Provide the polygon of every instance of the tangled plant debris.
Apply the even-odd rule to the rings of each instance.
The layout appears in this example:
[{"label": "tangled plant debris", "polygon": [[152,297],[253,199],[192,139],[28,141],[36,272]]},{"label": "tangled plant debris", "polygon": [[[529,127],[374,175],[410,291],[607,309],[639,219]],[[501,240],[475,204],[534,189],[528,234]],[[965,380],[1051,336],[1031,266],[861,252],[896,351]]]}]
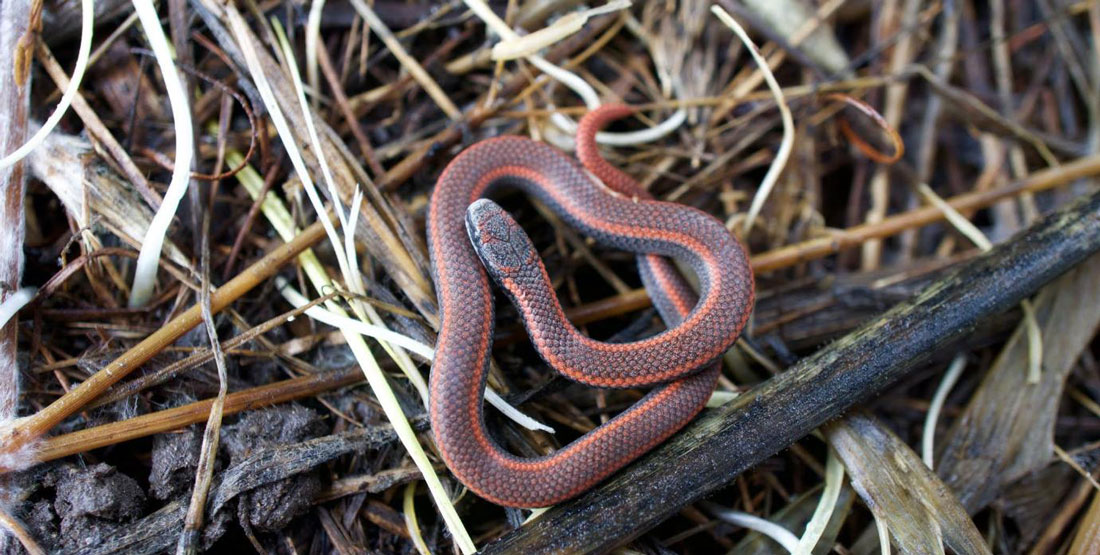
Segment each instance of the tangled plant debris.
[{"label": "tangled plant debris", "polygon": [[[1092,1],[740,0],[579,4],[564,2],[325,0],[252,4],[198,0],[162,2],[3,0],[0,19],[0,302],[0,550],[4,553],[201,551],[441,553],[629,550],[643,553],[935,551],[1017,553],[1094,552],[1100,525],[1100,373],[1096,345],[1100,304],[1100,3]],[[428,198],[443,167],[464,147],[486,138],[515,133],[570,151],[577,118],[607,102],[637,105],[640,113],[599,135],[605,156],[659,198],[708,211],[746,242],[757,281],[757,304],[746,334],[722,359],[723,372],[709,410],[657,452],[575,500],[543,512],[500,508],[464,490],[444,466],[429,429],[427,381],[439,322],[424,229]],[[645,391],[590,389],[560,378],[536,355],[505,296],[499,295],[487,417],[493,436],[517,455],[534,456],[559,448],[632,405]],[[533,238],[571,321],[592,338],[628,342],[663,330],[629,253],[603,248],[524,197],[497,198]]]}]

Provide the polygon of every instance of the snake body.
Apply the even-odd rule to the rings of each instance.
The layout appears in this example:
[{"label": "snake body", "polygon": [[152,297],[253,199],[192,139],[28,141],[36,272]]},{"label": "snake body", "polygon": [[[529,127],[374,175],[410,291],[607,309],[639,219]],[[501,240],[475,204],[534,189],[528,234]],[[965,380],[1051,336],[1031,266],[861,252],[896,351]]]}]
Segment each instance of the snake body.
[{"label": "snake body", "polygon": [[[441,315],[441,326],[430,382],[430,419],[439,450],[455,477],[478,495],[497,504],[520,507],[545,507],[577,495],[666,439],[702,410],[720,373],[716,359],[734,342],[744,326],[753,303],[753,278],[744,249],[716,219],[695,208],[653,200],[635,181],[606,162],[597,152],[594,133],[608,122],[633,112],[626,106],[606,106],[589,113],[580,123],[577,139],[578,159],[614,193],[594,183],[576,162],[547,145],[516,136],[484,140],[466,149],[444,168],[428,206],[428,240]],[[516,304],[538,353],[557,371],[574,380],[599,387],[630,387],[661,384],[630,408],[556,452],[536,459],[515,456],[498,445],[485,428],[482,405],[493,331],[494,310],[490,280],[479,257]],[[539,199],[567,222],[603,244],[637,253],[642,280],[669,329],[658,335],[632,343],[612,344],[588,339],[567,321],[533,245],[515,222],[494,203],[482,199],[501,187],[515,187]],[[685,262],[699,279],[698,297],[667,256]]]}]

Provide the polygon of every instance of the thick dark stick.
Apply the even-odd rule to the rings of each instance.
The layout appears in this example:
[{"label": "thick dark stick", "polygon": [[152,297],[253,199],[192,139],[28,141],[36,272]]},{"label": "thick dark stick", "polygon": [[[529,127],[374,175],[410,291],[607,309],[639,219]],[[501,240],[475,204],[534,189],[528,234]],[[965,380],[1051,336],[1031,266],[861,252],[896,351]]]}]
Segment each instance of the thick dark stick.
[{"label": "thick dark stick", "polygon": [[725,485],[741,472],[766,459],[859,402],[878,393],[922,364],[928,357],[974,329],[979,323],[1012,307],[1034,291],[1100,249],[1100,191],[1051,214],[1021,235],[964,265],[958,272],[934,283],[909,300],[721,408],[705,414],[670,441],[595,490],[552,509],[534,521],[485,547],[484,553],[600,552],[608,550],[645,532],[686,505]]}]

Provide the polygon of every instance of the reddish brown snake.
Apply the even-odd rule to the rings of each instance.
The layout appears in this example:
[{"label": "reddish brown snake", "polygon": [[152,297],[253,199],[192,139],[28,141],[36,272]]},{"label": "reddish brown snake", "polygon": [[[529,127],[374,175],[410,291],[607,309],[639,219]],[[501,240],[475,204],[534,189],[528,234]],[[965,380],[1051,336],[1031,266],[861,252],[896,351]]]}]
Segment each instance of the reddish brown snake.
[{"label": "reddish brown snake", "polygon": [[[593,182],[577,163],[547,145],[518,137],[500,137],[479,142],[458,155],[441,174],[431,199],[428,218],[429,245],[442,320],[430,382],[432,429],[445,462],[459,480],[478,495],[497,504],[520,507],[547,506],[579,494],[666,439],[695,416],[706,404],[721,369],[717,358],[733,344],[743,328],[753,304],[753,278],[744,249],[715,218],[691,207],[653,200],[632,178],[610,165],[598,153],[594,134],[608,122],[633,113],[626,106],[605,106],[589,113],[580,123],[577,136],[577,158],[615,194]],[[482,409],[493,329],[494,309],[490,282],[479,255],[521,312],[533,343],[550,366],[574,380],[601,387],[629,387],[661,384],[632,407],[553,454],[536,458],[520,458],[504,450],[486,430]],[[481,199],[499,187],[515,187],[535,196],[571,224],[601,243],[637,253],[641,278],[669,329],[651,338],[623,344],[602,343],[583,336],[566,319],[535,250],[517,224],[493,202]],[[691,267],[701,285],[698,296],[666,256],[678,258]]]}]

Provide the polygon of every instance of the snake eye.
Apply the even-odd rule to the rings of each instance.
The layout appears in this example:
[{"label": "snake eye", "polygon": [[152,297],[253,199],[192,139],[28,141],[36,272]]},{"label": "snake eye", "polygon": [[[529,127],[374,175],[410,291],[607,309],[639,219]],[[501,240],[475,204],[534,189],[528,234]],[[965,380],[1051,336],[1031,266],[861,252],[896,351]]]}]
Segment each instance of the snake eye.
[{"label": "snake eye", "polygon": [[527,235],[513,218],[497,204],[487,199],[481,199],[468,206],[466,214],[466,226],[472,245],[489,273],[497,279],[514,277],[537,261],[537,252]]}]

